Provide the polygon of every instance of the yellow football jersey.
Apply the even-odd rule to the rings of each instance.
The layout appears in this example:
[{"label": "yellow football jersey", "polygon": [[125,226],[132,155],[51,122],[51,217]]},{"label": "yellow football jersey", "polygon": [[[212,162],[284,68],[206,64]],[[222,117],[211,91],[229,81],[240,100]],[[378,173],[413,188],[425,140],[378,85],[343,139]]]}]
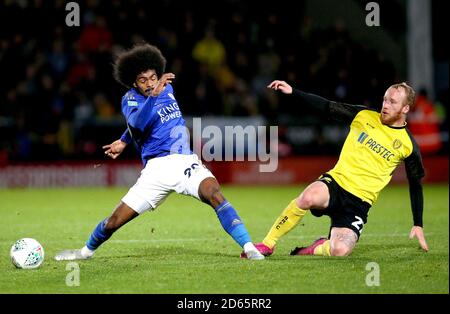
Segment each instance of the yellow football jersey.
[{"label": "yellow football jersey", "polygon": [[396,168],[399,164],[412,154],[414,148],[413,141],[407,131],[406,127],[392,127],[382,124],[380,118],[380,113],[372,110],[361,110],[356,115],[350,125],[350,131],[346,139],[340,154],[339,160],[333,169],[328,172],[342,188],[371,204],[375,202],[381,190],[389,183]]},{"label": "yellow football jersey", "polygon": [[406,127],[392,127],[381,124],[380,113],[360,105],[354,105],[327,100],[323,97],[293,89],[293,95],[302,105],[306,105],[323,115],[327,116],[337,121],[350,124],[350,131],[343,146],[338,162],[333,169],[328,172],[342,188],[372,205],[376,200],[381,190],[389,183],[396,168],[403,160],[405,164],[405,169],[409,184],[409,191],[414,223],[415,226],[423,226],[423,193],[421,179],[425,174],[419,147]]}]

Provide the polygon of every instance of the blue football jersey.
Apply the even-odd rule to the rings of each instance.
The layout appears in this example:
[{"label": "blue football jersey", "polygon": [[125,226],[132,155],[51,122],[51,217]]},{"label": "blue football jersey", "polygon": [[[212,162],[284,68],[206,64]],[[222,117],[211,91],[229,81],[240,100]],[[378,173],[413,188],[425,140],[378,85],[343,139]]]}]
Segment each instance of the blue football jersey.
[{"label": "blue football jersey", "polygon": [[160,94],[156,97],[151,96],[147,97],[142,95],[134,88],[130,89],[122,98],[122,112],[125,117],[127,124],[127,129],[120,139],[128,144],[133,139],[136,143],[140,152],[142,161],[144,166],[149,159],[157,157],[161,157],[172,154],[192,154],[189,141],[189,134],[179,106],[173,94],[173,88],[169,83]]}]

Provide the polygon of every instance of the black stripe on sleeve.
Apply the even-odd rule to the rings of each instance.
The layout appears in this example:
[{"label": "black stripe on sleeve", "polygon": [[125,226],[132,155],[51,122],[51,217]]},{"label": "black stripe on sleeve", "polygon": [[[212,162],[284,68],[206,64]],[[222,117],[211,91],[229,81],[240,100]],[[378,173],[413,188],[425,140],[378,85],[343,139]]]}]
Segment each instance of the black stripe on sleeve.
[{"label": "black stripe on sleeve", "polygon": [[317,110],[319,113],[324,114],[335,120],[342,122],[350,123],[359,111],[370,108],[359,105],[354,105],[343,103],[335,102],[314,94],[306,93],[296,89],[293,89],[292,95],[298,99],[299,99],[302,104],[305,104]]}]

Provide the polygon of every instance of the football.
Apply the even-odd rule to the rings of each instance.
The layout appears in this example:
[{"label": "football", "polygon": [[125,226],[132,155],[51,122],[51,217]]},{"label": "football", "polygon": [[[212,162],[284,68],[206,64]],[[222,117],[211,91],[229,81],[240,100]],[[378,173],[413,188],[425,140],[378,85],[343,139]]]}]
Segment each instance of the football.
[{"label": "football", "polygon": [[22,238],[14,243],[10,250],[10,254],[11,260],[14,266],[18,268],[25,269],[32,269],[37,268],[41,265],[44,260],[44,249],[42,245],[36,240],[31,238]]}]

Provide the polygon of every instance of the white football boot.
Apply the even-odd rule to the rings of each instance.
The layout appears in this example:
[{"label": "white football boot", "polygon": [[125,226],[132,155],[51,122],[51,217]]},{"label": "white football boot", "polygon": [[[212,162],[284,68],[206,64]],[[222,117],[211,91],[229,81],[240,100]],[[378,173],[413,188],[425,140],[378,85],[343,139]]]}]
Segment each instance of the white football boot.
[{"label": "white football boot", "polygon": [[245,258],[252,260],[261,260],[265,259],[264,255],[262,255],[259,251],[254,245],[253,243],[249,242],[245,244],[243,248],[244,250]]},{"label": "white football boot", "polygon": [[90,250],[85,246],[81,249],[69,250],[65,250],[60,252],[55,256],[55,260],[60,261],[82,260],[88,259],[92,257],[94,253],[94,251]]}]

